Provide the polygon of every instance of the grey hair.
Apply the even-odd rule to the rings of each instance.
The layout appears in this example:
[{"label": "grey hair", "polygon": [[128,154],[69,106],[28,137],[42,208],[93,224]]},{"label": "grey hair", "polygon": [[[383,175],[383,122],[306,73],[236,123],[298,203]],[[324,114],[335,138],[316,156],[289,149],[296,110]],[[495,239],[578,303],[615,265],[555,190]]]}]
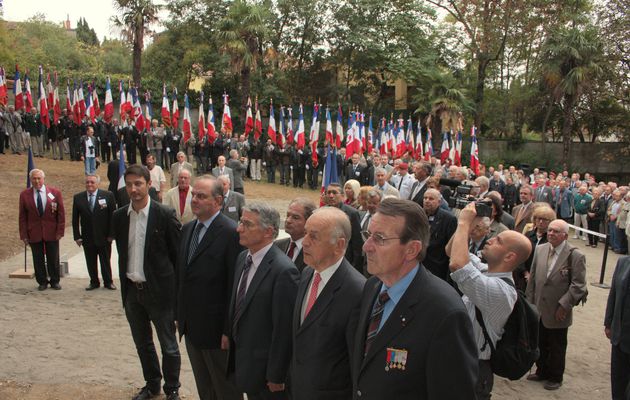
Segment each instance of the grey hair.
[{"label": "grey hair", "polygon": [[278,235],[279,231],[279,226],[280,216],[277,210],[270,206],[265,203],[258,202],[254,202],[242,207],[243,211],[252,212],[258,214],[259,218],[259,222],[262,228],[265,229],[272,227],[274,232],[273,233],[274,240]]},{"label": "grey hair", "polygon": [[376,174],[380,174],[381,173],[386,174],[386,170],[385,169],[381,167],[376,167],[378,168],[375,168],[374,172],[375,176]]},{"label": "grey hair", "polygon": [[29,179],[33,179],[32,178],[35,173],[41,173],[43,179],[44,177],[45,179],[45,174],[43,170],[34,168],[36,169],[32,169],[29,173]]},{"label": "grey hair", "polygon": [[225,181],[226,183],[230,183],[230,180],[229,175],[225,174],[217,176],[219,177],[216,178],[221,181]]},{"label": "grey hair", "polygon": [[231,158],[237,158],[233,156],[238,155],[238,151],[235,149],[231,149],[233,150],[230,150],[229,154]]},{"label": "grey hair", "polygon": [[100,176],[96,174],[90,174],[86,175],[86,178],[89,177],[95,177],[96,179],[96,183],[99,184],[100,184],[101,180]]},{"label": "grey hair", "polygon": [[378,190],[374,189],[370,189],[367,194],[368,198],[379,197],[380,200],[382,200],[382,193]]}]

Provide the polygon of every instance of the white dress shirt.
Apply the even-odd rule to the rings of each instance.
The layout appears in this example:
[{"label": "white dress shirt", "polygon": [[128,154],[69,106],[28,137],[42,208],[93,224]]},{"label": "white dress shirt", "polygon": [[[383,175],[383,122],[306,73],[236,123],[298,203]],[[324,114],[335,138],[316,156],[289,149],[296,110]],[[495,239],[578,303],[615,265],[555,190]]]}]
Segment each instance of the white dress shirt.
[{"label": "white dress shirt", "polygon": [[[40,188],[41,194],[40,194],[44,211],[46,208],[47,200],[47,196],[46,189],[45,185],[42,185],[41,190]],[[34,188],[33,189],[33,196],[36,207],[37,207],[37,198],[38,192],[39,191]]]},{"label": "white dress shirt", "polygon": [[[247,278],[247,283],[245,293],[246,293],[257,270],[260,264],[267,253],[273,244],[273,241],[255,253],[252,253],[248,251],[248,255],[252,255],[252,265],[250,268]],[[242,278],[242,273],[239,279],[239,285],[236,287],[240,287],[240,282]]]},{"label": "white dress shirt", "polygon": [[145,207],[137,212],[133,208],[131,203],[128,208],[129,223],[128,242],[128,253],[127,270],[126,274],[127,278],[135,282],[146,282],[146,278],[144,272],[144,254],[147,230],[147,225],[151,199],[149,198]]},{"label": "white dress shirt", "polygon": [[[330,266],[323,271],[319,273],[321,280],[318,287],[316,299],[320,295],[327,283],[337,270],[343,260],[343,256],[334,264]],[[312,277],[302,302],[301,315],[301,321],[303,321],[308,301],[312,287],[313,283],[313,278],[318,271],[315,271]]]},{"label": "white dress shirt", "polygon": [[299,254],[302,249],[302,245],[304,237],[302,237],[296,241],[292,241],[292,239],[289,243],[289,247],[287,248],[287,252],[284,254],[287,254],[290,248],[290,243],[293,242],[294,242],[296,246],[294,250],[293,255],[292,261],[296,262],[295,261],[297,258]]}]

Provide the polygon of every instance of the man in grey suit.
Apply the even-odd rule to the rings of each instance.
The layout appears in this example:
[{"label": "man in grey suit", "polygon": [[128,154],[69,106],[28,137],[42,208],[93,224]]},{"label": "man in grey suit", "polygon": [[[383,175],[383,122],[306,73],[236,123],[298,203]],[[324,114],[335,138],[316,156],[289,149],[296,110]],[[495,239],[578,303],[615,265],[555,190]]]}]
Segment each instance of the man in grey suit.
[{"label": "man in grey suit", "polygon": [[285,222],[285,231],[290,237],[276,240],[275,243],[293,262],[301,273],[305,266],[303,255],[303,241],[305,233],[305,224],[318,206],[311,200],[304,197],[299,197],[291,201],[288,207]]},{"label": "man in grey suit", "polygon": [[230,343],[230,357],[228,371],[233,372],[236,386],[242,392],[246,392],[249,400],[268,399],[287,399],[287,394],[285,385],[292,351],[291,338],[292,312],[296,296],[299,273],[291,261],[273,242],[279,231],[279,215],[276,209],[262,203],[254,203],[245,207],[237,229],[241,245],[247,248],[237,259],[228,320],[232,326],[229,333]]},{"label": "man in grey suit", "polygon": [[611,356],[611,391],[613,400],[625,400],[630,398],[630,280],[630,257],[626,256],[619,259],[615,268],[607,304],[604,322],[606,337],[610,339],[612,347]]},{"label": "man in grey suit", "polygon": [[345,250],[351,235],[351,227],[349,219],[341,210],[333,207],[325,207],[317,210],[306,222],[303,253],[307,266],[302,272],[293,314],[293,327],[292,332],[294,348],[290,371],[292,396],[294,400],[320,398],[325,390],[327,400],[351,399],[352,383],[350,365],[350,354],[352,350],[357,317],[365,278],[344,259]]},{"label": "man in grey suit", "polygon": [[537,367],[536,372],[528,376],[527,380],[540,381],[547,381],[543,387],[548,390],[558,390],[562,384],[565,365],[568,327],[572,324],[572,308],[582,300],[586,293],[585,275],[586,271],[586,265],[585,256],[576,248],[567,242],[569,227],[567,223],[559,218],[549,224],[547,231],[547,238],[548,242],[537,247],[532,264],[526,292],[528,300],[536,305],[541,317],[539,327],[539,336],[540,358],[536,363]]},{"label": "man in grey suit", "polygon": [[235,191],[230,190],[230,180],[228,175],[219,175],[218,179],[223,186],[223,192],[224,201],[221,210],[223,214],[238,223],[242,214],[242,209],[245,205],[246,201],[244,195]]},{"label": "man in grey suit", "polygon": [[230,189],[234,191],[234,177],[232,169],[226,166],[226,161],[225,157],[221,155],[217,160],[218,166],[212,169],[212,174],[217,178],[222,175],[228,175],[231,183]]},{"label": "man in grey suit", "polygon": [[553,192],[552,188],[546,185],[546,179],[543,175],[539,175],[536,180],[537,186],[535,190],[535,202],[545,202],[549,204],[554,209],[553,198]]},{"label": "man in grey suit", "polygon": [[189,170],[191,178],[194,176],[193,171],[193,165],[186,161],[186,157],[185,153],[181,151],[177,153],[177,162],[173,163],[170,167],[171,181],[171,187],[176,187],[178,182],[179,172],[183,169]]},{"label": "man in grey suit", "polygon": [[244,190],[243,179],[245,172],[247,168],[245,163],[246,159],[244,156],[239,159],[239,153],[237,149],[232,149],[229,154],[230,158],[227,162],[227,167],[231,169],[234,175],[233,190],[239,193],[244,194]]}]

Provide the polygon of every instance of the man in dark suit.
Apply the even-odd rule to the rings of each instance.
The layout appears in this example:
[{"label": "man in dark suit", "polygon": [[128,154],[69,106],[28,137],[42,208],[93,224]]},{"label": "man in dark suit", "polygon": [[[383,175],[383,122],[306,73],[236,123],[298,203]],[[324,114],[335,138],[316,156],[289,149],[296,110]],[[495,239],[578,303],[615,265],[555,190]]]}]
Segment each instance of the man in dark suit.
[{"label": "man in dark suit", "polygon": [[416,180],[411,187],[409,200],[414,201],[422,207],[424,199],[424,194],[428,188],[427,182],[433,171],[432,167],[430,163],[420,161],[415,163],[413,167],[414,172],[414,176]]},{"label": "man in dark suit", "polygon": [[615,268],[608,299],[607,304],[604,322],[606,337],[610,339],[612,347],[611,358],[611,372],[612,400],[624,400],[630,398],[630,280],[630,257],[626,256],[619,259]]},{"label": "man in dark suit", "polygon": [[347,165],[345,172],[346,179],[354,179],[358,181],[363,186],[368,184],[369,177],[367,172],[367,167],[360,164],[360,156],[357,152],[351,155],[351,164]]},{"label": "man in dark suit", "polygon": [[535,190],[535,202],[545,202],[549,204],[553,209],[554,207],[553,196],[553,192],[552,188],[546,185],[547,181],[543,175],[539,175],[536,179],[537,186]]},{"label": "man in dark suit", "polygon": [[59,255],[59,240],[64,236],[65,220],[65,214],[61,192],[54,188],[45,185],[45,175],[43,170],[34,169],[29,172],[31,187],[21,192],[19,198],[19,226],[20,238],[25,244],[31,247],[35,273],[39,291],[47,290],[48,284],[55,290],[60,290],[58,261]]},{"label": "man in dark suit", "polygon": [[336,183],[330,183],[326,189],[324,201],[325,200],[326,205],[336,207],[342,210],[347,215],[350,220],[352,229],[351,236],[345,255],[346,260],[352,264],[359,272],[363,272],[363,255],[362,250],[363,240],[361,236],[361,226],[360,224],[361,218],[358,211],[354,208],[343,203],[343,191],[340,185]]},{"label": "man in dark suit", "polygon": [[223,202],[221,210],[223,214],[238,223],[242,214],[242,209],[246,203],[244,195],[235,191],[229,189],[231,184],[229,175],[219,175],[218,179],[221,183],[223,188]]},{"label": "man in dark suit", "polygon": [[192,191],[191,209],[197,219],[183,226],[182,239],[178,253],[178,261],[179,285],[176,318],[180,337],[185,335],[185,342],[200,399],[238,399],[242,397],[233,384],[227,378],[227,351],[228,347],[227,334],[229,330],[227,317],[235,264],[237,256],[241,250],[235,222],[221,213],[221,205],[223,198],[223,185],[213,177],[205,175],[196,179]]},{"label": "man in dark suit", "polygon": [[107,239],[109,234],[112,217],[116,207],[114,196],[111,192],[97,189],[101,178],[96,175],[87,175],[85,179],[86,190],[75,195],[73,201],[72,222],[74,239],[78,246],[83,246],[88,271],[90,278],[90,285],[85,289],[89,291],[101,287],[98,275],[97,258],[100,262],[104,287],[111,290],[117,289],[113,283],[110,261],[111,253],[111,244]]},{"label": "man in dark suit", "polygon": [[142,367],[146,384],[132,400],[143,400],[153,398],[159,394],[162,376],[153,338],[151,322],[155,327],[162,351],[162,370],[165,382],[163,387],[167,400],[179,400],[178,392],[180,385],[179,378],[181,359],[175,332],[175,314],[177,273],[176,268],[177,251],[179,246],[181,226],[173,209],[162,205],[150,198],[148,193],[151,183],[149,169],[140,165],[131,165],[125,172],[124,176],[127,190],[131,203],[119,209],[114,213],[110,238],[115,239],[119,258],[119,271],[122,302]]},{"label": "man in dark suit", "polygon": [[425,267],[436,276],[446,281],[449,273],[449,258],[445,251],[446,245],[453,235],[457,227],[457,219],[453,214],[440,207],[441,200],[442,198],[440,192],[435,189],[429,189],[425,191],[423,205],[424,210],[428,217],[430,228],[430,240],[428,246],[426,258],[424,260]]},{"label": "man in dark suit", "polygon": [[291,201],[288,207],[285,222],[285,231],[290,237],[276,240],[275,243],[293,262],[301,273],[305,266],[303,256],[303,246],[302,244],[305,233],[305,224],[317,207],[313,201],[307,198],[299,197]]},{"label": "man in dark suit", "polygon": [[352,398],[352,386],[350,359],[363,287],[366,279],[344,259],[345,248],[351,234],[350,222],[347,216],[337,208],[325,207],[316,210],[306,223],[306,235],[304,239],[304,257],[308,266],[302,272],[293,315],[293,354],[290,372],[292,396],[294,400],[325,398],[329,400]]},{"label": "man in dark suit", "polygon": [[279,231],[279,215],[275,208],[261,203],[254,203],[245,207],[237,230],[240,236],[240,244],[247,248],[237,259],[228,321],[231,325],[230,338],[230,359],[229,372],[233,371],[237,389],[246,393],[249,400],[266,399],[286,399],[287,395],[285,386],[291,355],[291,333],[292,313],[297,291],[298,271],[291,261],[273,242]]},{"label": "man in dark suit", "polygon": [[472,331],[471,321],[457,292],[445,282],[427,271],[422,264],[429,238],[429,224],[426,215],[419,205],[407,200],[385,199],[370,222],[364,247],[368,261],[368,272],[374,276],[367,281],[363,294],[352,356],[353,399],[473,399],[477,373],[477,350]]},{"label": "man in dark suit", "polygon": [[244,162],[247,159],[244,157],[239,157],[239,153],[237,149],[232,149],[229,154],[231,158],[226,162],[227,167],[231,169],[233,173],[233,177],[234,181],[233,190],[241,194],[244,194],[243,178],[247,168]]}]

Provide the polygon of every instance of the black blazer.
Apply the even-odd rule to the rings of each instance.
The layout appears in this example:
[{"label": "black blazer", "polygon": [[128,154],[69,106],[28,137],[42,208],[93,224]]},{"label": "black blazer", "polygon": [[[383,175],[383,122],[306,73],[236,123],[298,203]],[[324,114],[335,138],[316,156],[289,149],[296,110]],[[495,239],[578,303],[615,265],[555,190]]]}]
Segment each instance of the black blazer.
[{"label": "black blazer", "polygon": [[72,216],[73,236],[75,241],[81,239],[84,245],[104,246],[108,243],[107,238],[109,234],[113,214],[116,208],[116,204],[114,196],[111,192],[99,189],[96,194],[93,211],[90,211],[88,199],[87,190],[74,195]]},{"label": "black blazer", "polygon": [[[428,187],[426,180],[424,184],[422,187],[418,192],[415,197],[411,198],[410,200],[411,200],[423,207],[423,199],[424,195],[428,188]],[[420,183],[420,181],[416,181],[412,186],[410,193],[412,195],[415,189]]]},{"label": "black blazer", "polygon": [[220,212],[206,231],[189,263],[188,260],[191,239],[196,226],[197,220],[187,223],[182,230],[182,238],[179,248],[177,260],[177,267],[179,274],[179,281],[176,318],[180,337],[184,335],[199,349],[220,349],[221,335],[229,333],[227,317],[233,281],[236,259],[242,248],[239,243],[239,236],[236,230],[236,223]]},{"label": "black blazer", "polygon": [[[286,254],[290,245],[291,241],[290,237],[287,238],[279,239],[274,242],[276,246],[278,246],[282,252]],[[301,247],[300,251],[295,260],[294,263],[300,273],[302,272],[306,265],[303,259],[303,250]]]},{"label": "black blazer", "polygon": [[355,171],[351,162],[346,166],[345,175],[346,180],[354,179],[358,181],[362,187],[369,184],[369,179],[368,170],[366,166],[362,166],[359,162]]},{"label": "black blazer", "polygon": [[[146,280],[146,289],[161,306],[166,309],[174,309],[175,305],[177,284],[176,263],[181,231],[181,225],[176,216],[175,210],[162,205],[155,201],[151,201],[148,215],[144,254],[144,272]],[[129,204],[114,212],[110,237],[116,240],[116,245],[119,257],[119,275],[123,308],[128,290],[128,281],[126,276],[128,257],[129,216],[127,215]]]},{"label": "black blazer", "polygon": [[[258,393],[267,389],[267,382],[282,383],[286,382],[291,355],[291,329],[293,306],[295,302],[299,273],[289,258],[276,246],[272,245],[258,267],[249,286],[245,297],[242,314],[238,321],[234,323],[234,307],[240,279],[248,251],[243,251],[237,258],[229,314],[231,340],[229,370],[234,371],[235,383],[238,390],[247,393]],[[235,332],[232,328],[233,323],[237,327]]]},{"label": "black blazer", "polygon": [[[381,288],[381,282],[374,276],[367,281],[363,294],[352,359],[353,395],[354,399],[396,399],[469,400],[474,398],[478,367],[478,352],[473,335],[472,325],[466,309],[456,291],[445,282],[434,276],[421,265],[416,275],[387,320],[373,341],[368,353],[364,358],[365,340],[374,302]],[[405,368],[385,368],[388,349],[406,350],[407,355]]]},{"label": "black blazer", "polygon": [[350,355],[352,351],[362,292],[366,279],[344,259],[321,292],[306,318],[300,323],[303,303],[309,295],[308,289],[314,273],[313,269],[309,267],[303,269],[293,313],[293,354],[290,372],[292,395],[293,400],[324,399],[328,400],[352,398],[352,383],[350,365]]},{"label": "black blazer", "polygon": [[119,172],[119,166],[120,160],[116,159],[109,162],[107,169],[107,176],[109,181],[108,190],[113,193],[117,192],[119,177],[120,179]]},{"label": "black blazer", "polygon": [[362,252],[363,240],[361,234],[361,227],[360,223],[361,221],[358,210],[341,202],[340,208],[349,218],[351,225],[351,237],[346,250],[345,257],[347,261],[355,267],[359,272],[363,272],[364,257]]},{"label": "black blazer", "polygon": [[605,327],[611,329],[611,343],[616,346],[623,345],[626,349],[630,344],[630,318],[627,318],[630,312],[624,308],[627,303],[626,297],[630,295],[629,291],[630,271],[630,256],[626,256],[619,259],[615,268],[606,308],[604,323]]},{"label": "black blazer", "polygon": [[450,259],[446,254],[445,247],[457,228],[457,220],[455,216],[442,208],[438,208],[437,212],[433,217],[433,222],[429,216],[430,226],[430,241],[427,250],[427,254],[424,263],[427,269],[437,276],[446,281],[449,273],[449,263]]}]

